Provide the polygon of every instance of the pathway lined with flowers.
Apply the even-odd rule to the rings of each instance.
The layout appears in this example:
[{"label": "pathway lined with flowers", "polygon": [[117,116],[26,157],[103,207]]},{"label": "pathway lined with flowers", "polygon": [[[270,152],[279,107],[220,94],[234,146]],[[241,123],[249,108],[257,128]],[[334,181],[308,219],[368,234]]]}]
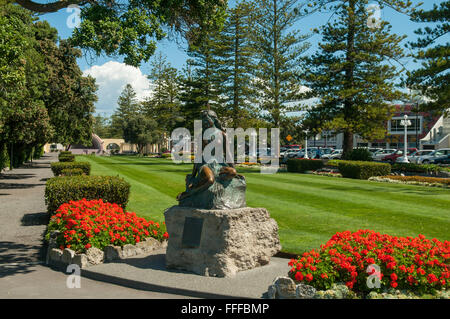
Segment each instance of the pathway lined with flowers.
[{"label": "pathway lined with flowers", "polygon": [[160,293],[139,291],[84,278],[81,279],[81,289],[69,289],[66,285],[67,275],[60,271],[56,271],[44,265],[45,252],[43,238],[48,221],[44,199],[45,184],[47,179],[53,177],[50,167],[50,163],[57,160],[57,153],[51,153],[45,155],[40,159],[14,170],[5,172],[0,175],[0,299],[7,298],[183,298],[182,296]]}]

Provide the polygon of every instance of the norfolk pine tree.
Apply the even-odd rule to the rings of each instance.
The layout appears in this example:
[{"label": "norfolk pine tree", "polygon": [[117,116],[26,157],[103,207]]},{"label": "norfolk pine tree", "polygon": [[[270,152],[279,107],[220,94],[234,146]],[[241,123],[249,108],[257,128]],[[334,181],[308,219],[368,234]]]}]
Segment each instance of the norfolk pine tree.
[{"label": "norfolk pine tree", "polygon": [[[324,123],[336,130],[344,133],[343,150],[344,154],[350,152],[353,148],[353,135],[356,133],[368,140],[385,136],[385,123],[391,116],[391,106],[390,102],[395,101],[402,97],[402,93],[396,89],[395,81],[401,72],[392,62],[400,60],[404,55],[400,44],[404,37],[390,33],[390,24],[385,21],[375,21],[367,9],[369,0],[340,0],[338,1],[315,1],[307,11],[312,12],[316,10],[328,10],[332,12],[329,22],[321,27],[319,32],[322,36],[322,40],[319,44],[319,50],[312,56],[304,59],[304,73],[301,78],[305,80],[305,85],[312,89],[304,96],[320,98],[318,109],[313,108],[308,112],[321,112]],[[407,12],[411,4],[401,1],[388,0],[378,2],[382,10],[384,4],[401,12]]]}]

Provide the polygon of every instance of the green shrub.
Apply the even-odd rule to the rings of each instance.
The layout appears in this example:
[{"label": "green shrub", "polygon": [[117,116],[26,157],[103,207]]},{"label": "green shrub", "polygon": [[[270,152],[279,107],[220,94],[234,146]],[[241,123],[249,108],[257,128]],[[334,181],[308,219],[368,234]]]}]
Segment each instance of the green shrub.
[{"label": "green shrub", "polygon": [[302,173],[306,171],[315,170],[322,168],[324,165],[322,161],[323,160],[305,159],[289,159],[287,162],[287,168],[288,172],[298,172]]},{"label": "green shrub", "polygon": [[439,166],[434,164],[425,164],[405,163],[396,163],[392,166],[392,170],[397,171],[405,172],[418,173],[423,173],[438,172],[442,170],[442,167]]},{"label": "green shrub", "polygon": [[121,178],[112,176],[62,176],[49,179],[46,184],[45,195],[45,202],[49,213],[53,214],[62,204],[67,203],[72,200],[81,200],[84,198],[88,200],[101,199],[105,202],[115,203],[125,209],[129,198],[130,184]]},{"label": "green shrub", "polygon": [[333,159],[331,159],[327,161],[326,164],[328,166],[335,167],[337,168],[339,164],[339,162],[342,160]]},{"label": "green shrub", "polygon": [[344,153],[342,157],[343,160],[360,161],[372,161],[372,155],[367,149],[363,148],[357,148],[348,153]]},{"label": "green shrub", "polygon": [[59,176],[62,174],[62,170],[67,169],[72,169],[77,168],[82,169],[85,175],[90,175],[90,172],[91,166],[89,162],[53,162],[55,163],[51,163],[51,167],[52,171],[55,176]]},{"label": "green shrub", "polygon": [[367,179],[373,176],[380,176],[389,175],[391,171],[391,165],[386,163],[367,162],[361,161],[340,161],[338,166],[340,172],[343,177],[357,179]]},{"label": "green shrub", "polygon": [[42,157],[44,153],[44,147],[41,145],[39,145],[35,147],[33,151],[33,158],[38,159]]},{"label": "green shrub", "polygon": [[161,157],[162,156],[164,158],[171,158],[171,153],[162,153]]},{"label": "green shrub", "polygon": [[61,162],[74,162],[75,160],[75,155],[71,154],[66,154],[64,155],[60,155],[58,156],[58,160]]},{"label": "green shrub", "polygon": [[60,151],[59,155],[61,156],[62,155],[70,155],[73,153],[70,151]]},{"label": "green shrub", "polygon": [[61,176],[74,176],[83,175],[84,173],[84,171],[80,168],[66,168],[61,171]]}]

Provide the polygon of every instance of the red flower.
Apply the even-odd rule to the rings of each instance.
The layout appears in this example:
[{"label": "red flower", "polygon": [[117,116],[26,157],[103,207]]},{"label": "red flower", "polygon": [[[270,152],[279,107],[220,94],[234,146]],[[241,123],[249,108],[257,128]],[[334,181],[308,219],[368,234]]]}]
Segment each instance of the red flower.
[{"label": "red flower", "polygon": [[307,281],[311,282],[313,279],[313,275],[311,274],[307,274],[305,277]]},{"label": "red flower", "polygon": [[302,281],[304,278],[303,274],[301,272],[297,272],[295,275],[295,279],[298,281]]}]

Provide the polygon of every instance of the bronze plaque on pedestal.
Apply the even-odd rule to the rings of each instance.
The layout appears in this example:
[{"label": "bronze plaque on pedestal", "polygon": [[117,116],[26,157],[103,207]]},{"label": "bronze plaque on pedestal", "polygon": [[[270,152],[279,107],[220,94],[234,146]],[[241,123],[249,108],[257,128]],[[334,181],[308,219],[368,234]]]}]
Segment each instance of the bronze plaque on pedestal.
[{"label": "bronze plaque on pedestal", "polygon": [[187,217],[186,216],[185,220],[183,232],[182,237],[182,247],[187,248],[197,248],[200,246],[201,236],[203,224],[203,218]]}]

